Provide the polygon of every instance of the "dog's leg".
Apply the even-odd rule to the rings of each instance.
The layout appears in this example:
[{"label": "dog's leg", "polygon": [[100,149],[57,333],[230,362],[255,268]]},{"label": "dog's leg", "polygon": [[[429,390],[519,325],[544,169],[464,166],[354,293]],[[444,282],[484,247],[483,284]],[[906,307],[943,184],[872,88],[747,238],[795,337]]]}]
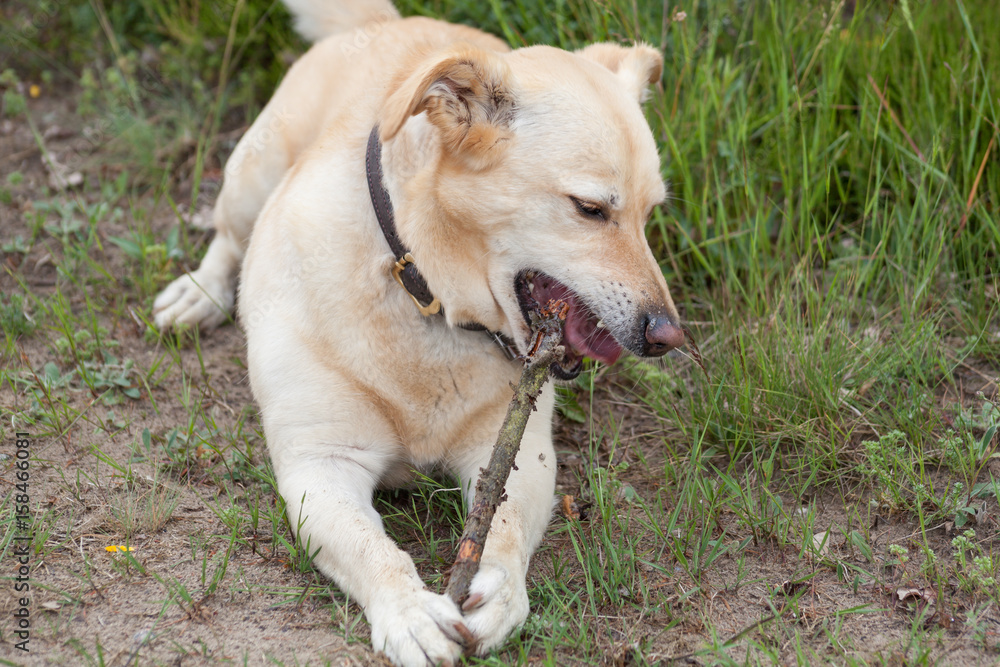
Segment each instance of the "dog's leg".
[{"label": "dog's leg", "polygon": [[216,233],[199,268],[176,279],[157,296],[152,308],[157,327],[164,328],[177,324],[195,325],[208,329],[222,324],[229,318],[234,306],[237,275],[256,219],[272,191],[276,188],[290,165],[290,159],[284,144],[271,128],[281,116],[266,109],[237,145],[225,168],[224,183],[213,212],[213,222]]},{"label": "dog's leg", "polygon": [[[484,653],[503,642],[512,629],[522,624],[527,617],[529,609],[525,578],[530,557],[540,542],[551,517],[556,470],[556,463],[551,436],[551,418],[554,392],[550,386],[538,400],[538,411],[531,416],[510,476],[505,487],[506,499],[498,508],[488,533],[480,569],[471,584],[469,597],[465,603],[466,625],[480,641],[479,652]],[[486,445],[467,461],[461,462],[458,470],[468,507],[472,506],[476,481],[482,468],[487,465],[492,447]]]},{"label": "dog's leg", "polygon": [[[279,490],[286,503],[288,517],[302,547],[315,554],[313,564],[363,607],[371,625],[373,648],[384,651],[397,665],[420,666],[457,663],[462,652],[461,635],[456,628],[463,622],[460,610],[449,598],[427,591],[412,561],[384,531],[381,518],[371,502],[374,488],[398,464],[404,452],[393,420],[371,402],[370,395],[359,390],[281,324],[295,317],[288,311],[248,323],[248,354],[252,387],[262,409],[265,432]],[[254,272],[249,268],[246,297],[250,308],[254,305]]]},{"label": "dog's leg", "polygon": [[410,558],[384,533],[380,516],[370,503],[375,481],[367,467],[351,460],[351,447],[330,447],[331,452],[347,452],[344,457],[305,458],[294,457],[287,468],[278,463],[280,455],[275,457],[276,473],[280,466],[279,487],[287,505],[289,519],[297,529],[300,544],[311,552],[320,549],[312,562],[344,591],[363,606],[372,628],[372,647],[386,653],[395,664],[418,667],[456,662],[461,653],[461,636],[456,629],[463,621],[461,614],[452,600],[426,590]]}]

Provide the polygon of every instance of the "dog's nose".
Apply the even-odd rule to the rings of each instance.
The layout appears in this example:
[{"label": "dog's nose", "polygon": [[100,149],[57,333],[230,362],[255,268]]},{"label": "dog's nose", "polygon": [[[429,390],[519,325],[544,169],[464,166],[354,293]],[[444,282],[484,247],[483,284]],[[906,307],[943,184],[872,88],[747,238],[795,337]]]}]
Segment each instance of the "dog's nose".
[{"label": "dog's nose", "polygon": [[646,318],[644,356],[661,356],[673,349],[683,346],[685,342],[685,335],[682,329],[672,323],[668,317],[662,314],[647,314]]}]

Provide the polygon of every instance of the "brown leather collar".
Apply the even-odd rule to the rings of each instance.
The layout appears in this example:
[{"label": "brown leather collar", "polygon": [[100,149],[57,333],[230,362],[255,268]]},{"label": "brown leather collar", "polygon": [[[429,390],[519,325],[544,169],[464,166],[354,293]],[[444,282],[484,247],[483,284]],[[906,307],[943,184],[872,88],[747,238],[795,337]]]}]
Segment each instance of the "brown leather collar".
[{"label": "brown leather collar", "polygon": [[366,174],[371,200],[382,232],[396,259],[396,263],[392,271],[395,278],[412,299],[422,314],[426,316],[440,313],[440,303],[431,293],[425,280],[416,267],[412,256],[399,238],[395,228],[393,207],[390,197],[383,184],[383,174],[381,162],[381,145],[377,125],[369,136],[366,155]]},{"label": "brown leather collar", "polygon": [[[369,136],[366,153],[366,175],[371,200],[382,232],[396,259],[392,272],[395,279],[411,298],[422,315],[427,316],[443,313],[439,300],[431,292],[425,280],[417,269],[412,256],[399,237],[395,227],[393,206],[390,197],[383,184],[383,172],[381,162],[381,143],[377,124]],[[481,324],[475,323],[459,324],[462,329],[485,332],[501,348],[510,359],[519,357],[514,342],[501,333],[491,331]]]}]

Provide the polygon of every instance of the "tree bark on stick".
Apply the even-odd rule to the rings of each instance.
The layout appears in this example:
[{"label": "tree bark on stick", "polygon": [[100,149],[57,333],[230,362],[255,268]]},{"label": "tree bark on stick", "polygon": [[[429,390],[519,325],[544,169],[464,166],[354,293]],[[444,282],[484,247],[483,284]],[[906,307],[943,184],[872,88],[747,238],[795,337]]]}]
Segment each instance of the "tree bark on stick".
[{"label": "tree bark on stick", "polygon": [[528,419],[548,377],[551,364],[562,358],[562,324],[569,309],[563,301],[550,301],[533,324],[535,335],[534,347],[527,360],[487,466],[481,473],[476,485],[475,500],[467,518],[464,532],[458,546],[458,554],[452,569],[446,593],[460,608],[467,600],[472,579],[478,571],[489,529],[497,508],[506,498],[504,488],[513,466]]}]

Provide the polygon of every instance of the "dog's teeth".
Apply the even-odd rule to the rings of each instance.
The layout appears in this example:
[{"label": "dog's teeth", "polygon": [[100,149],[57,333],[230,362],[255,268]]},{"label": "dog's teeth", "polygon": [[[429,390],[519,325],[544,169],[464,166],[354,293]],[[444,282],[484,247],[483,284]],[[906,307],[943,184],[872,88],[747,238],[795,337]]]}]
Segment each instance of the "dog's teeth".
[{"label": "dog's teeth", "polygon": [[535,288],[535,284],[533,283],[529,283],[528,285],[528,289],[529,293],[533,293],[533,292]]},{"label": "dog's teeth", "polygon": [[596,323],[596,328],[601,329],[605,328],[605,323],[603,322],[603,318]]}]

